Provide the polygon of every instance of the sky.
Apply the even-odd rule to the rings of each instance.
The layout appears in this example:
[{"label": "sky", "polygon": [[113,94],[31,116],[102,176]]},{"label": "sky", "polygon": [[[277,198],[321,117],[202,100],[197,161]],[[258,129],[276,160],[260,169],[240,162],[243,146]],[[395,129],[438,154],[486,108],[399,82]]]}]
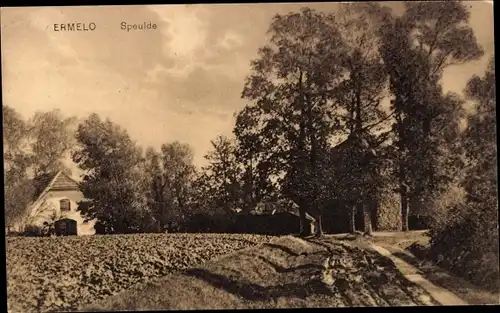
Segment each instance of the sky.
[{"label": "sky", "polygon": [[[273,4],[183,5],[1,8],[1,38],[3,103],[14,108],[26,118],[30,118],[37,110],[46,111],[59,108],[64,115],[84,118],[94,112],[122,126],[140,146],[160,148],[161,144],[177,140],[191,145],[194,149],[196,165],[204,165],[204,156],[211,147],[210,140],[221,134],[230,135],[234,124],[234,114],[247,103],[240,97],[246,77],[250,72],[250,63],[257,55],[257,50],[266,43],[266,32],[273,16],[299,10],[306,5],[301,3],[287,4]],[[450,68],[444,73],[443,84],[445,90],[461,93],[472,74],[482,75],[494,50],[492,5],[488,2],[472,1],[466,3],[471,12],[470,24],[486,54],[481,60]],[[54,32],[53,24],[70,22],[95,23],[96,31],[80,32]],[[158,24],[155,30],[127,32],[119,29],[122,22],[130,24],[148,22]],[[307,3],[307,6],[323,11],[334,12],[341,3]],[[398,10],[402,3],[391,3]]]}]

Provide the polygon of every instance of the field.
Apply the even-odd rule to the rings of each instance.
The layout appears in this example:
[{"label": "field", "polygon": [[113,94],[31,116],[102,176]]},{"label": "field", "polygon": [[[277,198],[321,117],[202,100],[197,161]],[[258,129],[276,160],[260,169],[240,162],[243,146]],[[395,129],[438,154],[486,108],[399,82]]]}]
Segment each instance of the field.
[{"label": "field", "polygon": [[115,294],[137,283],[142,282],[193,266],[234,251],[270,241],[271,237],[254,235],[218,234],[141,234],[139,235],[124,235],[42,238],[30,238],[16,237],[7,239],[7,283],[8,307],[10,312],[52,312],[73,310],[80,306]]},{"label": "field", "polygon": [[392,261],[372,250],[365,248],[366,243],[361,240],[341,242],[329,236],[319,239],[300,239],[292,236],[274,237],[271,243],[237,252],[188,270],[169,275],[154,281],[136,285],[122,293],[81,308],[85,312],[125,311],[165,310],[250,309],[302,308],[330,308],[341,307],[438,305],[428,292],[405,278]]}]

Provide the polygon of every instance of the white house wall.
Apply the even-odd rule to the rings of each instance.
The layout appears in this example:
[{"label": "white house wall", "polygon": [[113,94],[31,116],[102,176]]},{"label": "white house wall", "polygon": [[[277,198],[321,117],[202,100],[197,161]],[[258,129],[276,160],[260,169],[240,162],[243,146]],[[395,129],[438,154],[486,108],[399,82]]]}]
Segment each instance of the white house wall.
[{"label": "white house wall", "polygon": [[[84,219],[78,210],[77,212],[78,202],[84,199],[81,192],[75,191],[50,191],[33,207],[26,223],[32,225],[42,226],[45,221],[50,221],[53,214],[56,213],[57,219],[62,218],[67,218],[75,220],[77,223],[77,229],[78,235],[91,235],[95,234],[94,226],[97,220],[91,220],[84,224]],[[70,211],[66,212],[60,212],[60,200],[67,199],[70,201]]]}]

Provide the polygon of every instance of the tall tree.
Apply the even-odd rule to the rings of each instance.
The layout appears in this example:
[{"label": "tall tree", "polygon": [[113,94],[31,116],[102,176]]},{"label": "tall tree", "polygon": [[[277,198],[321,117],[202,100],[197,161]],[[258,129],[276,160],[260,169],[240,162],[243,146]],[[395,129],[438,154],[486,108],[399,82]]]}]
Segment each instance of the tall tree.
[{"label": "tall tree", "polygon": [[403,230],[408,230],[409,202],[413,203],[426,198],[425,192],[436,187],[438,172],[437,158],[439,147],[438,133],[435,128],[440,126],[436,124],[444,116],[453,117],[460,114],[449,114],[448,103],[455,102],[454,107],[459,109],[460,107],[453,98],[444,98],[440,82],[441,75],[446,67],[467,62],[479,58],[483,53],[479,46],[472,30],[468,25],[469,13],[465,5],[457,1],[445,2],[405,2],[406,11],[403,16],[389,20],[381,29],[382,43],[380,51],[390,77],[390,89],[395,99],[391,102],[395,120],[393,128],[396,136],[395,144],[398,159],[396,173],[399,180],[402,208],[402,220]]},{"label": "tall tree", "polygon": [[32,168],[34,176],[34,184],[37,196],[46,187],[57,171],[66,169],[62,160],[69,155],[75,144],[74,135],[74,127],[76,120],[74,117],[67,117],[63,116],[59,109],[46,112],[36,112],[28,124],[28,128],[31,144],[30,143]]},{"label": "tall tree", "polygon": [[16,158],[20,155],[25,155],[27,146],[27,134],[28,126],[20,114],[14,109],[4,104],[2,109],[3,115],[3,136],[4,158],[5,169],[7,170],[16,163]]},{"label": "tall tree", "polygon": [[[380,132],[390,116],[390,112],[380,104],[386,95],[386,89],[388,81],[386,72],[378,49],[381,41],[377,31],[381,24],[384,16],[391,13],[376,4],[345,4],[338,14],[338,26],[342,31],[342,38],[345,48],[341,56],[344,79],[339,85],[334,96],[335,101],[339,104],[342,111],[341,120],[345,126],[344,130],[347,134],[365,131],[376,131]],[[374,16],[373,11],[379,13]]]},{"label": "tall tree", "polygon": [[278,191],[277,178],[280,173],[280,159],[274,158],[269,149],[276,149],[276,147],[272,147],[272,141],[266,140],[265,135],[258,133],[255,116],[252,113],[256,111],[248,106],[237,114],[235,126],[233,131],[236,137],[236,156],[237,160],[243,167],[244,172],[242,177],[243,187],[243,210],[248,211],[254,208],[259,203],[265,199],[270,197]]},{"label": "tall tree", "polygon": [[259,50],[259,58],[252,62],[252,73],[247,80],[242,97],[253,102],[246,108],[246,114],[253,119],[253,135],[261,142],[260,146],[266,150],[268,160],[273,158],[281,177],[285,177],[282,183],[284,193],[299,205],[302,225],[306,225],[306,211],[316,210],[323,197],[321,190],[322,183],[318,181],[322,160],[331,135],[336,126],[334,122],[335,108],[330,96],[340,77],[339,53],[343,49],[340,35],[335,23],[333,15],[325,15],[305,7],[301,12],[275,16],[268,31],[270,35],[269,43]]},{"label": "tall tree", "polygon": [[141,211],[146,204],[140,194],[141,190],[141,174],[138,167],[142,159],[142,152],[131,139],[125,130],[108,119],[103,121],[97,114],[91,114],[86,120],[79,125],[76,134],[76,138],[80,146],[73,154],[73,159],[86,173],[81,184],[84,197],[92,201],[82,204],[79,208],[86,218],[97,218],[104,227],[107,233],[120,233],[135,232],[140,230]]},{"label": "tall tree", "polygon": [[365,231],[371,232],[371,212],[367,202],[377,194],[370,184],[380,185],[380,180],[375,179],[378,174],[375,159],[371,158],[369,163],[366,157],[370,154],[375,157],[373,149],[377,148],[388,138],[387,123],[392,114],[385,108],[381,104],[385,94],[387,83],[387,75],[379,53],[380,39],[375,32],[391,12],[376,4],[346,4],[341,9],[337,18],[345,48],[341,56],[343,70],[345,79],[341,82],[333,96],[341,112],[340,118],[343,130],[349,139],[332,152],[336,154],[348,154],[349,158],[334,157],[335,161],[333,168],[335,173],[330,176],[334,179],[332,185],[337,192],[336,197],[341,197],[352,205],[350,230],[355,231],[354,218],[357,206],[363,206]]},{"label": "tall tree", "polygon": [[192,185],[196,169],[193,164],[193,152],[191,148],[188,144],[183,144],[177,141],[162,145],[161,150],[161,160],[163,171],[163,191],[165,194],[164,198],[166,209],[171,211],[170,217],[180,219],[187,214],[192,202]]},{"label": "tall tree", "polygon": [[164,172],[160,160],[160,155],[154,148],[150,147],[146,149],[144,161],[141,163],[143,176],[143,193],[150,212],[154,217],[156,227],[156,231],[162,231],[165,224],[166,218],[165,214],[166,210],[165,202],[164,198],[165,194],[164,189],[165,189]]},{"label": "tall tree", "polygon": [[169,222],[181,222],[183,216],[189,215],[193,202],[193,185],[196,170],[193,164],[193,152],[189,145],[177,142],[163,144],[159,153],[152,148],[147,148],[143,168],[146,187],[144,191],[151,213],[153,212],[154,217],[157,222],[158,230],[162,230],[167,226]]},{"label": "tall tree", "polygon": [[206,198],[204,202],[209,206],[213,208],[223,208],[226,212],[230,212],[235,209],[240,207],[242,203],[242,198],[241,196],[242,188],[240,180],[242,176],[242,169],[237,160],[236,153],[236,146],[234,140],[224,136],[219,136],[211,142],[213,149],[204,157],[208,160],[209,164],[202,168],[202,175],[198,181],[198,186],[201,190],[201,196]]},{"label": "tall tree", "polygon": [[468,83],[466,90],[467,97],[475,103],[474,112],[469,113],[467,126],[462,135],[465,151],[465,166],[461,170],[466,173],[460,177],[460,185],[465,191],[465,196],[455,193],[451,195],[460,195],[453,201],[447,201],[449,206],[439,222],[431,228],[431,251],[436,255],[443,255],[448,262],[453,264],[453,269],[459,274],[464,275],[475,283],[489,289],[498,290],[499,278],[498,260],[499,256],[498,209],[498,187],[496,113],[495,70],[493,57],[483,77],[474,76]]},{"label": "tall tree", "polygon": [[487,251],[495,253],[498,259],[498,189],[496,113],[495,68],[493,57],[484,76],[480,78],[476,76],[469,81],[467,88],[467,96],[476,102],[475,111],[468,119],[468,125],[464,135],[466,146],[466,153],[468,161],[467,175],[463,182],[467,195],[467,208],[469,213],[470,221],[474,221],[475,225],[471,225],[472,236],[470,244],[477,247],[486,247]]},{"label": "tall tree", "polygon": [[30,158],[26,151],[27,145],[27,127],[26,123],[20,114],[14,109],[3,104],[3,122],[4,172],[5,210],[5,219],[7,227],[12,227],[14,223],[20,220],[26,212],[27,207],[34,192],[31,180],[28,178],[27,171],[30,165]]}]

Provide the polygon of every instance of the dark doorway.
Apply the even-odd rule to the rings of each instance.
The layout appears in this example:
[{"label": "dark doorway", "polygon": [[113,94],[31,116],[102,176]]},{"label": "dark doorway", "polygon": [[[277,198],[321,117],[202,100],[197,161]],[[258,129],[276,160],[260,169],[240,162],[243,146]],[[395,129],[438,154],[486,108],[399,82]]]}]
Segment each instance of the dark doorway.
[{"label": "dark doorway", "polygon": [[60,220],[56,221],[54,225],[55,230],[55,234],[58,236],[68,236],[77,235],[77,222],[74,220],[65,218]]}]

